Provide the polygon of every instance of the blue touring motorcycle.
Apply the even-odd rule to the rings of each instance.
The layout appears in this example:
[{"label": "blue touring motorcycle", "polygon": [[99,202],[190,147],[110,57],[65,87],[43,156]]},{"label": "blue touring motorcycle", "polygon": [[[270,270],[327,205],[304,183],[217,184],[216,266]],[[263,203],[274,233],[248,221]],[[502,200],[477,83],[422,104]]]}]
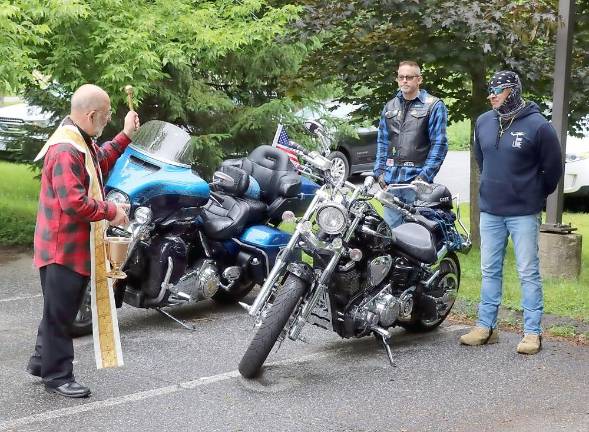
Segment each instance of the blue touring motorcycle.
[{"label": "blue touring motorcycle", "polygon": [[[131,144],[117,162],[106,182],[107,200],[130,204],[130,223],[127,228],[111,227],[109,235],[131,237],[127,258],[121,269],[128,275],[126,279],[116,281],[114,286],[117,308],[126,303],[137,308],[153,308],[187,328],[193,328],[161,308],[188,304],[211,298],[220,302],[236,302],[249,293],[255,284],[262,284],[281,250],[288,244],[291,235],[277,228],[286,210],[302,215],[319,186],[298,174],[286,153],[273,147],[265,145],[256,148],[246,158],[226,160],[214,175],[210,184],[199,176],[191,164],[193,147],[190,135],[178,127],[162,121],[146,122],[135,135]],[[89,289],[83,300],[71,330],[74,336],[90,334],[92,326]]]}]

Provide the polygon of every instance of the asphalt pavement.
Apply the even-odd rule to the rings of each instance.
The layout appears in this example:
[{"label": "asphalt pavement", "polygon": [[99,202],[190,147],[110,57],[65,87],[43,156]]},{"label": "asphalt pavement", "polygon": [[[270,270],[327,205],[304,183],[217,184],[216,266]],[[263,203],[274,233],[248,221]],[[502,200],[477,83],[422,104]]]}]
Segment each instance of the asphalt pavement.
[{"label": "asphalt pavement", "polygon": [[235,370],[252,334],[252,319],[237,306],[221,306],[208,301],[174,311],[176,315],[194,324],[197,330],[188,331],[154,311],[125,307],[118,312],[125,366],[117,369],[96,370],[91,336],[75,340],[75,374],[80,381],[91,387],[93,394],[88,399],[72,400],[46,393],[39,379],[28,375],[23,369],[32,349],[42,308],[37,272],[32,268],[30,254],[0,250],[0,431],[313,431],[405,431],[507,431],[528,432],[548,431],[587,432],[589,428],[589,349],[564,342],[547,341],[539,355],[526,357],[514,352],[520,336],[514,333],[501,333],[499,345],[470,348],[458,345],[458,338],[469,327],[449,321],[431,334],[415,335],[398,330],[393,337],[392,348],[396,366],[390,367],[384,350],[374,338],[343,340],[333,333],[308,326],[304,333],[309,343],[287,341],[269,357],[268,364],[260,380],[243,380]]}]

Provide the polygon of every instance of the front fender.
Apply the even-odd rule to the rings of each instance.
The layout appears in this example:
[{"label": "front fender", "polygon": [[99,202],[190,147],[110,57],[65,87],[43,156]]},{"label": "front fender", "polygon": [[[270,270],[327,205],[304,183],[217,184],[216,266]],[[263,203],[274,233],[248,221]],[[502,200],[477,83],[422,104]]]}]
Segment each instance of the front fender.
[{"label": "front fender", "polygon": [[288,272],[296,276],[300,279],[304,281],[308,284],[312,283],[314,279],[314,273],[312,268],[309,264],[302,262],[296,262],[288,264],[287,269]]}]

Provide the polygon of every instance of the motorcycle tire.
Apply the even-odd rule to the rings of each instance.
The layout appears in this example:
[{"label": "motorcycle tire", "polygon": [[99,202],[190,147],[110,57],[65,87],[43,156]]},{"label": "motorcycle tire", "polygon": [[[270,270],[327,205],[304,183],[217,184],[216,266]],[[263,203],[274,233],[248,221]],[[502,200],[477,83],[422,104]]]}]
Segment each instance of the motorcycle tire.
[{"label": "motorcycle tire", "polygon": [[306,283],[295,275],[290,274],[278,291],[273,303],[268,307],[267,312],[241,360],[238,369],[241,375],[246,378],[254,378],[258,376],[265,361],[300,300],[304,295],[306,288]]},{"label": "motorcycle tire", "polygon": [[[451,285],[456,284],[456,295],[459,289],[461,272],[459,260],[455,253],[450,253],[444,257],[440,263],[441,273],[436,282],[437,285],[444,282]],[[454,304],[454,299],[447,309],[436,320],[427,320],[416,316],[409,322],[398,324],[410,332],[422,333],[431,331],[438,327],[446,318],[449,314]],[[438,292],[435,288],[433,291],[433,295],[429,293],[427,294],[436,297],[443,295],[446,290]],[[436,293],[441,295],[436,296]]]},{"label": "motorcycle tire", "polygon": [[88,335],[92,333],[92,322],[91,299],[91,293],[90,284],[88,284],[82,298],[82,300],[76,316],[70,328],[70,332],[71,336],[75,338]]},{"label": "motorcycle tire", "polygon": [[255,281],[245,281],[240,283],[237,289],[231,291],[227,291],[220,289],[212,296],[212,299],[218,303],[223,304],[232,304],[237,302],[244,298],[251,291],[255,284]]}]

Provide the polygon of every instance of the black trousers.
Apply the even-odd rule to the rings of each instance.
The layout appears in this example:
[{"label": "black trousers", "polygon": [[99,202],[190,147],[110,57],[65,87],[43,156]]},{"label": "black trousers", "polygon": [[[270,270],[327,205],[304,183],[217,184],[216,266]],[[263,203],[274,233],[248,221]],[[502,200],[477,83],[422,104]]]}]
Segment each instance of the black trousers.
[{"label": "black trousers", "polygon": [[30,360],[31,365],[40,366],[42,379],[48,387],[58,387],[68,382],[74,381],[73,368],[74,349],[70,329],[81,303],[85,289],[89,281],[89,277],[81,275],[66,267],[58,264],[51,264],[39,269],[44,301],[43,315],[38,330],[35,351]]}]

